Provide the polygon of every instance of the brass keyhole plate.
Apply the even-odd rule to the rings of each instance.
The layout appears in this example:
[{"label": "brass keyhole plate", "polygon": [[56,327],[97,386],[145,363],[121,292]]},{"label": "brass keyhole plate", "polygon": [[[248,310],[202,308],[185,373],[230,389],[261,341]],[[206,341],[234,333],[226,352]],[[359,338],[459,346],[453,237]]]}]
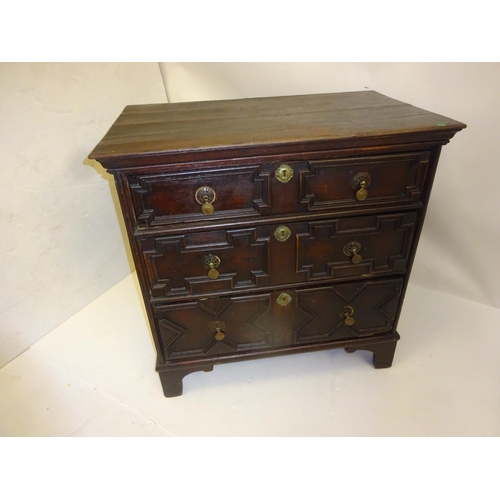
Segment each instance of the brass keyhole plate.
[{"label": "brass keyhole plate", "polygon": [[288,305],[292,300],[292,298],[289,294],[282,292],[278,297],[276,301],[280,306],[284,307]]},{"label": "brass keyhole plate", "polygon": [[286,164],[281,164],[276,171],[275,175],[278,180],[283,183],[288,183],[286,182],[290,181],[293,176],[293,170],[290,166]]},{"label": "brass keyhole plate", "polygon": [[287,226],[281,225],[283,226],[280,226],[275,230],[274,235],[277,240],[281,242],[285,242],[291,235],[291,231]]}]

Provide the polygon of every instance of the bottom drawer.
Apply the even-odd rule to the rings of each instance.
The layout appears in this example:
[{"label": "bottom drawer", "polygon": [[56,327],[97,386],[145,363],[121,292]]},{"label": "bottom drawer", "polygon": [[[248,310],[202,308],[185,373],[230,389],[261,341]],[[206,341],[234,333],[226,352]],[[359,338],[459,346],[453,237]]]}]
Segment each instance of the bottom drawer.
[{"label": "bottom drawer", "polygon": [[375,281],[350,283],[295,290],[280,290],[275,292],[242,296],[203,299],[191,302],[153,306],[164,355],[166,360],[196,358],[207,356],[233,356],[239,352],[257,351],[288,346],[365,337],[391,331],[398,308],[403,279],[385,279]]}]

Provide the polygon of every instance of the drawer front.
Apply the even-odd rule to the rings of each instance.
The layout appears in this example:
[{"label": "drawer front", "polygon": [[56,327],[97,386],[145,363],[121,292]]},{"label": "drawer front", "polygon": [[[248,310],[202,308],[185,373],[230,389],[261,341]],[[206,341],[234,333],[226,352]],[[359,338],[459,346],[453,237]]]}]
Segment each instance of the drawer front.
[{"label": "drawer front", "polygon": [[329,278],[341,279],[359,276],[372,277],[395,272],[402,272],[406,270],[417,218],[417,211],[395,214],[349,217],[308,223],[305,228],[296,234],[297,273],[305,282]]},{"label": "drawer front", "polygon": [[[260,324],[261,317],[269,314],[271,306],[271,294],[265,294],[248,297],[209,299],[200,301],[172,305],[154,306],[154,312],[160,334],[165,359],[187,358],[228,353],[253,349],[263,349],[271,347],[271,332]],[[224,336],[220,341],[217,328]]]},{"label": "drawer front", "polygon": [[134,209],[136,226],[140,228],[152,227],[161,225],[203,220],[212,221],[236,217],[260,216],[269,213],[269,174],[259,166],[251,166],[236,169],[226,168],[193,172],[188,174],[168,173],[156,175],[138,175],[129,177],[129,186]]},{"label": "drawer front", "polygon": [[266,225],[248,229],[207,231],[175,236],[138,239],[147,273],[151,297],[157,298],[209,294],[262,287],[358,277],[369,278],[387,275],[396,272],[405,272],[412,242],[417,212],[350,217],[282,225]]},{"label": "drawer front", "polygon": [[128,177],[136,228],[144,228],[181,223],[200,222],[215,222],[219,220],[348,208],[400,204],[420,201],[430,155],[428,151],[411,153],[379,155],[312,161],[291,161],[253,166],[227,167],[189,172],[134,175]]},{"label": "drawer front", "polygon": [[296,292],[296,309],[307,316],[294,332],[294,344],[365,337],[387,332],[392,329],[399,305],[403,280],[399,279],[385,280],[366,282],[355,282],[327,287],[323,287]]},{"label": "drawer front", "polygon": [[360,282],[299,290],[288,290],[250,296],[207,299],[188,303],[154,306],[154,310],[162,345],[166,359],[192,358],[208,356],[231,356],[238,352],[259,351],[273,348],[367,337],[391,331],[399,305],[402,283],[401,278],[368,282]]},{"label": "drawer front", "polygon": [[424,181],[429,162],[430,151],[423,151],[413,153],[378,155],[362,157],[344,158],[309,162],[309,168],[301,172],[300,199],[302,205],[306,206],[308,211],[329,210],[345,207],[396,204],[402,204],[410,202],[417,202],[421,200]]},{"label": "drawer front", "polygon": [[240,230],[222,230],[198,232],[175,236],[139,239],[139,245],[143,253],[151,296],[156,297],[172,297],[183,295],[214,293],[270,285],[269,240],[264,231],[251,228]]}]

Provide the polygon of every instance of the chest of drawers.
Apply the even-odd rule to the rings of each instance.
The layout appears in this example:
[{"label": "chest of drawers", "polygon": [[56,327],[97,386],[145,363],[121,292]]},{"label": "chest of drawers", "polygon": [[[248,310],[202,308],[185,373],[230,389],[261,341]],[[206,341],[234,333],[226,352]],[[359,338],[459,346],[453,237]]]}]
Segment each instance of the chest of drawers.
[{"label": "chest of drawers", "polygon": [[193,371],[210,371],[216,364],[324,349],[343,348],[350,352],[361,349],[371,351],[375,368],[391,367],[398,337],[396,329],[441,149],[465,124],[412,106],[371,91],[169,104],[127,106],[89,157],[100,162],[114,176],[157,353],[157,369],[166,397],[182,395],[182,378]]}]

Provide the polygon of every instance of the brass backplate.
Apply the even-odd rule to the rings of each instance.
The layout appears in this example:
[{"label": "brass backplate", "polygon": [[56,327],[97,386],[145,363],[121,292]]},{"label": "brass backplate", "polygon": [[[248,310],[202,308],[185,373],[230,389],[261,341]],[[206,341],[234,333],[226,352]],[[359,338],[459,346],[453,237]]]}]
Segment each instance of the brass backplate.
[{"label": "brass backplate", "polygon": [[[359,190],[361,187],[366,188],[370,185],[371,179],[370,175],[366,172],[360,172],[352,178],[351,185],[355,190]],[[363,186],[362,187],[361,182],[365,182]]]},{"label": "brass backplate", "polygon": [[225,332],[226,330],[226,326],[225,322],[218,320],[217,321],[211,322],[209,324],[210,331],[214,332],[212,333],[216,333],[219,331]]},{"label": "brass backplate", "polygon": [[195,198],[198,203],[202,205],[205,204],[212,204],[216,199],[216,194],[213,188],[206,186],[202,186],[196,190],[195,194]]},{"label": "brass backplate", "polygon": [[208,254],[203,256],[203,261],[205,269],[209,270],[218,268],[221,262],[220,258],[216,255],[212,254]]},{"label": "brass backplate", "polygon": [[346,256],[352,256],[360,252],[361,248],[361,244],[359,242],[355,241],[351,241],[344,245],[343,252]]},{"label": "brass backplate", "polygon": [[353,315],[354,313],[354,309],[350,306],[344,306],[341,310],[340,308],[339,315],[341,317],[349,317]]}]

